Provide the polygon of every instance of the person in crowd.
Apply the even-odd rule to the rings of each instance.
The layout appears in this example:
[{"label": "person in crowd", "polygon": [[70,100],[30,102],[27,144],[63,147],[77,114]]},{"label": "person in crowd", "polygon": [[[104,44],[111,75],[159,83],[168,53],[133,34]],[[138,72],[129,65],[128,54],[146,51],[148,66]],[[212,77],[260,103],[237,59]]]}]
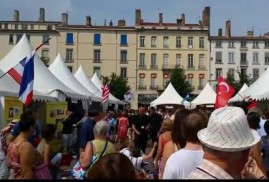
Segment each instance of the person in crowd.
[{"label": "person in crowd", "polygon": [[136,118],[135,122],[133,123],[132,128],[135,134],[134,140],[135,142],[136,147],[142,150],[143,153],[147,152],[146,151],[147,144],[148,138],[149,122],[150,124],[148,116],[145,115],[145,109],[144,107],[140,107],[138,113],[139,111],[139,115]]},{"label": "person in crowd", "polygon": [[[159,131],[160,131],[162,124],[162,120],[163,122],[162,116],[160,115],[156,112],[154,107],[152,107],[149,109],[150,113],[150,119],[149,117],[150,123],[150,127],[151,135],[152,145],[154,142],[158,142],[158,136],[157,136]],[[155,157],[156,153],[154,156]]]},{"label": "person in crowd", "polygon": [[129,123],[128,119],[126,115],[126,111],[124,109],[124,112],[123,110],[121,114],[120,112],[118,123],[119,121],[118,128],[118,141],[120,145],[120,149],[121,148],[123,147],[123,143],[126,143],[127,137],[128,127]]},{"label": "person in crowd", "polygon": [[123,149],[119,152],[121,153],[128,157],[132,163],[135,168],[137,172],[137,173],[142,174],[144,170],[142,168],[142,163],[145,162],[149,161],[152,157],[154,152],[157,148],[157,144],[155,141],[153,148],[151,150],[148,154],[144,154],[140,149],[136,147],[134,142],[130,140],[126,148]]},{"label": "person in crowd", "polygon": [[225,107],[219,108],[213,111],[209,119],[207,127],[199,131],[197,135],[199,140],[203,144],[204,154],[202,162],[198,165],[194,171],[189,174],[188,179],[240,179],[241,175],[241,171],[244,169],[249,157],[250,148],[259,142],[259,139],[254,137],[249,128],[244,110],[238,107],[227,106]]},{"label": "person in crowd", "polygon": [[107,136],[109,132],[109,126],[107,122],[103,120],[101,120],[96,123],[93,130],[95,139],[92,141],[87,143],[85,150],[81,155],[80,159],[80,163],[81,167],[85,168],[89,167],[92,157],[95,156],[97,160],[98,159],[102,157],[102,156],[100,156],[103,152],[103,156],[105,155],[111,153],[115,153],[115,149],[113,144],[110,142],[108,140]]},{"label": "person in crowd", "polygon": [[[257,129],[260,129],[260,117],[261,117],[259,113],[255,112],[249,112],[247,116],[247,120],[251,131],[254,136],[260,139],[261,138],[257,131]],[[252,147],[251,154],[255,160],[257,164],[264,174],[266,175],[266,171],[264,166],[263,163],[260,150],[261,146],[261,144],[259,141],[257,144]]]},{"label": "person in crowd", "polygon": [[263,158],[263,163],[265,167],[265,169],[267,173],[267,178],[269,175],[269,124],[268,120],[267,120],[264,125],[264,128],[267,135],[261,137],[261,149],[263,156],[262,154]]},{"label": "person in crowd", "polygon": [[133,165],[129,159],[125,155],[118,153],[111,153],[113,154],[108,154],[98,160],[93,166],[88,174],[87,179],[94,180],[94,179],[98,179],[113,180],[113,179],[120,180],[124,179],[126,180],[130,179],[131,180],[137,179],[136,176],[135,169]]},{"label": "person in crowd", "polygon": [[260,127],[261,128],[257,129],[258,134],[262,137],[262,136],[266,136],[267,134],[264,127],[265,123],[269,118],[269,112],[268,111],[264,111],[260,119],[260,125],[259,123]]},{"label": "person in crowd", "polygon": [[164,132],[160,135],[159,136],[158,143],[158,147],[157,154],[153,162],[155,166],[156,166],[158,162],[159,170],[159,179],[162,179],[162,177],[164,169],[165,166],[163,164],[162,157],[164,149],[164,147],[170,140],[171,142],[171,131],[173,126],[173,122],[172,120],[168,118],[163,121],[162,127]]},{"label": "person in crowd", "polygon": [[80,153],[84,151],[86,146],[87,142],[90,141],[94,140],[94,136],[93,129],[96,123],[102,119],[103,115],[103,108],[101,104],[93,104],[89,106],[88,111],[88,117],[81,125],[79,132],[78,142],[80,150]]},{"label": "person in crowd", "polygon": [[162,157],[163,166],[165,166],[168,159],[173,153],[178,151],[182,148],[184,148],[186,144],[186,140],[183,138],[181,130],[181,127],[183,119],[191,113],[191,111],[187,109],[181,109],[177,112],[176,112],[171,135],[171,141],[168,142],[164,147],[164,149]]},{"label": "person in crowd", "polygon": [[46,165],[44,165],[43,160],[40,153],[36,149],[28,140],[34,133],[35,129],[36,122],[34,118],[30,116],[26,113],[25,113],[21,115],[21,118],[19,124],[20,132],[18,136],[9,144],[7,157],[8,165],[13,171],[13,175],[14,179],[42,179],[42,177],[37,174],[43,174],[43,180],[44,179],[51,179],[51,175]]},{"label": "person in crowd", "polygon": [[72,116],[74,115],[74,112],[69,110],[66,111],[66,116],[63,120],[62,122],[63,126],[62,131],[62,141],[64,149],[66,149],[68,155],[69,154],[71,153],[73,137],[73,124],[75,124],[74,119]]},{"label": "person in crowd", "polygon": [[133,139],[134,137],[133,131],[132,128],[132,124],[134,123],[136,115],[135,114],[135,110],[131,109],[128,116],[129,125],[128,128],[129,139]]},{"label": "person in crowd", "polygon": [[[36,105],[32,104],[32,105],[26,108],[25,112],[27,115],[32,116],[35,120],[36,121],[35,126],[35,130],[32,136],[29,137],[29,142],[36,148],[40,140],[41,136],[41,130],[39,120],[38,121],[39,116],[38,105]],[[7,138],[7,146],[11,142],[19,135],[20,131],[19,123],[16,123],[12,129],[11,132]]]},{"label": "person in crowd", "polygon": [[114,141],[115,137],[114,138],[115,134],[115,129],[116,123],[116,119],[113,117],[112,116],[110,112],[107,112],[107,117],[110,128],[109,137],[110,135],[110,141]]},{"label": "person in crowd", "polygon": [[[54,179],[56,179],[56,177],[58,169],[59,164],[61,160],[61,153],[58,153],[55,155],[52,150],[52,145],[51,147],[50,143],[54,138],[56,130],[56,126],[52,124],[47,124],[43,126],[42,125],[41,134],[42,138],[41,141],[38,146],[37,149],[41,155],[45,164],[49,166],[50,171]],[[54,159],[54,163],[51,163],[51,162],[54,157],[57,157],[57,159]]]},{"label": "person in crowd", "polygon": [[186,141],[186,146],[180,150],[172,154],[169,158],[166,164],[164,172],[163,179],[186,179],[191,172],[196,168],[198,164],[200,164],[203,158],[203,154],[204,154],[202,146],[197,136],[198,131],[206,127],[207,125],[207,121],[206,117],[202,114],[196,111],[194,111],[191,113],[182,120],[182,126],[181,131],[183,136]]}]

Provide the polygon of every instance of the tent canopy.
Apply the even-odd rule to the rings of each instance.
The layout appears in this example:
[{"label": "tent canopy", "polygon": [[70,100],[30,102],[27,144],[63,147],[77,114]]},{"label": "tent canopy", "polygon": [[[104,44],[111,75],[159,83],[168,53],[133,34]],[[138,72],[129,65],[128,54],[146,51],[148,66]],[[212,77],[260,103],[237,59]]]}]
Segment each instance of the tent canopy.
[{"label": "tent canopy", "polygon": [[156,99],[150,103],[150,106],[164,105],[167,104],[167,105],[169,104],[182,105],[183,98],[179,95],[171,83],[170,83],[163,93]]},{"label": "tent canopy", "polygon": [[212,88],[208,82],[206,85],[200,93],[191,103],[192,104],[196,105],[211,104],[215,104],[216,97],[216,93],[215,92]]},{"label": "tent canopy", "polygon": [[250,97],[250,98],[258,100],[269,99],[269,84],[268,86],[269,80],[269,69],[266,69],[266,70],[253,84],[249,86],[249,88],[242,92],[241,95],[244,95],[246,97]]},{"label": "tent canopy", "polygon": [[90,91],[93,95],[94,96],[98,97],[99,99],[95,101],[101,102],[102,100],[102,95],[101,91],[97,88],[87,76],[83,69],[81,65],[80,65],[79,69],[78,69],[74,75],[74,76],[86,89]]},{"label": "tent canopy", "polygon": [[[91,79],[92,83],[101,91],[102,85],[102,83],[97,74],[98,73],[94,73],[94,74]],[[121,101],[114,96],[110,93],[109,95],[109,99],[111,102],[117,104],[115,103],[121,104],[125,104],[125,102]]]},{"label": "tent canopy", "polygon": [[74,76],[69,70],[62,59],[60,55],[59,53],[53,62],[49,67],[49,69],[56,78],[57,78],[65,84],[65,86],[66,86],[80,94],[86,96],[84,97],[92,98],[92,100],[99,100],[101,99],[93,95],[93,93],[86,89]]},{"label": "tent canopy", "polygon": [[[40,57],[36,54],[35,53],[34,64],[34,69],[35,73],[34,82],[34,91],[37,91],[47,96],[57,97],[58,100],[64,100],[65,95],[66,95],[74,99],[85,99],[85,96],[81,95],[67,87],[52,74],[40,59]],[[4,71],[2,72],[6,72],[10,69],[15,66],[24,58],[31,53],[33,49],[28,40],[25,34],[24,34],[21,39],[12,49],[0,62],[0,69]],[[7,75],[4,75],[9,77],[8,73]]]},{"label": "tent canopy", "polygon": [[249,88],[245,82],[244,85],[242,87],[234,97],[229,100],[229,102],[234,102],[243,101],[247,96],[242,94],[243,92]]}]

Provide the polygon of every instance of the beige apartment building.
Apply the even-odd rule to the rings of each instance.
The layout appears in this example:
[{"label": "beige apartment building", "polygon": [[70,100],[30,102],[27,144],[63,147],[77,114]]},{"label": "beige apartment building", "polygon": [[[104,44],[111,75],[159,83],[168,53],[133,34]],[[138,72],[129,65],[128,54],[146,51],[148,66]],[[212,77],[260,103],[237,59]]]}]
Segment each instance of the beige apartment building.
[{"label": "beige apartment building", "polygon": [[203,20],[196,24],[189,24],[185,23],[185,14],[174,23],[163,23],[163,14],[159,12],[159,22],[144,22],[141,15],[141,10],[136,10],[136,14],[135,18],[138,48],[137,53],[138,56],[137,61],[137,90],[136,95],[138,99],[138,104],[148,104],[153,100],[157,98],[160,93],[164,90],[170,80],[171,72],[174,68],[182,68],[185,72],[185,76],[194,88],[194,91],[190,94],[198,95],[206,84],[208,77],[209,53],[209,42],[208,42],[210,18],[210,8],[207,6],[203,12]]},{"label": "beige apartment building", "polygon": [[203,19],[197,24],[189,24],[185,23],[185,14],[174,23],[163,23],[163,14],[159,13],[159,22],[155,23],[151,22],[144,22],[141,16],[141,10],[137,9],[135,12],[135,26],[126,26],[125,20],[119,20],[115,26],[112,21],[101,26],[96,26],[92,25],[90,16],[86,16],[86,23],[83,25],[70,25],[68,22],[68,14],[62,12],[62,21],[49,22],[45,21],[45,12],[44,8],[40,8],[39,21],[19,21],[19,11],[14,10],[14,21],[0,21],[0,43],[2,50],[0,53],[1,60],[8,52],[19,40],[23,33],[26,33],[32,45],[36,47],[43,41],[50,37],[49,43],[43,46],[38,52],[45,64],[49,65],[54,60],[59,52],[72,73],[75,73],[80,64],[86,72],[90,79],[95,71],[101,76],[109,76],[114,73],[128,79],[128,82],[131,87],[134,97],[131,103],[131,107],[135,109],[140,105],[148,104],[158,96],[164,89],[171,76],[171,70],[176,67],[184,68],[186,77],[195,89],[193,94],[198,94],[207,82],[208,78],[209,52],[209,45],[208,41],[210,18],[210,8],[207,6],[203,12]]}]

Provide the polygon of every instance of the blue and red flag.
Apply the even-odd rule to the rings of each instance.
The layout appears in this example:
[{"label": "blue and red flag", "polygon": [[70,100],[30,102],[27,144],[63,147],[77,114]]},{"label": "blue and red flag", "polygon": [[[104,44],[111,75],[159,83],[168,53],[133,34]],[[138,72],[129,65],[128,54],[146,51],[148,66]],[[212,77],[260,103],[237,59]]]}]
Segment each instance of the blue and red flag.
[{"label": "blue and red flag", "polygon": [[32,100],[33,94],[34,73],[34,63],[35,49],[32,53],[20,61],[17,65],[10,69],[7,73],[20,85],[19,96],[19,100],[21,100],[26,106],[30,104]]}]

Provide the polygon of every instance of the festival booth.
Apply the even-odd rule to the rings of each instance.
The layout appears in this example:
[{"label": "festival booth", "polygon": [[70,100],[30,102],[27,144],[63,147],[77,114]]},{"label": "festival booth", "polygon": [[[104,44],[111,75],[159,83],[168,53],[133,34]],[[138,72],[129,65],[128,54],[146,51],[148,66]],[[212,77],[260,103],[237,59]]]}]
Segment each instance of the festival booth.
[{"label": "festival booth", "polygon": [[161,95],[156,99],[150,103],[150,107],[156,107],[162,105],[172,106],[177,105],[181,105],[187,107],[188,107],[189,103],[188,101],[184,101],[183,99],[177,92],[171,83],[170,83]]},{"label": "festival booth", "polygon": [[266,69],[266,71],[252,84],[246,90],[241,93],[244,97],[250,98],[257,101],[257,107],[263,111],[264,110],[269,110],[269,101],[268,103],[269,97],[269,84],[268,86],[269,80],[269,69]]},{"label": "festival booth", "polygon": [[[108,106],[104,106],[108,108],[105,109],[108,109],[109,107],[109,105],[113,104],[114,106],[114,110],[118,110],[118,106],[119,108],[118,104],[124,105],[125,103],[126,102],[121,101],[114,96],[110,93],[109,94],[109,99]],[[101,89],[102,87],[102,83],[97,74],[98,73],[94,73],[94,74],[91,79],[92,83],[100,90],[100,92],[102,92]]]},{"label": "festival booth", "polygon": [[[90,103],[90,101],[95,101],[100,102],[102,98],[97,96],[94,96],[93,93],[86,89],[74,76],[67,67],[64,62],[59,53],[58,55],[48,69],[50,70],[53,75],[65,84],[65,86],[73,90],[82,95],[84,95],[88,97],[88,99],[86,100],[82,100],[82,103],[83,109],[87,111],[88,110],[88,106]],[[79,107],[79,105],[75,106],[73,107]],[[73,103],[68,102],[72,105],[71,103]]]},{"label": "festival booth", "polygon": [[206,85],[200,93],[191,103],[191,108],[195,108],[195,107],[200,110],[208,114],[209,114],[214,110],[214,106],[216,99],[216,94],[214,90],[212,88],[208,82]]},{"label": "festival booth", "polygon": [[[85,100],[87,99],[87,97],[76,92],[72,90],[66,86],[51,73],[41,60],[39,56],[35,54],[34,63],[34,75],[35,73],[34,82],[34,98],[37,97],[37,93],[44,98],[43,99],[39,98],[41,102],[42,101],[65,101],[66,97],[71,98],[74,102],[80,99]],[[33,49],[28,40],[25,34],[24,34],[21,39],[12,49],[0,62],[0,69],[5,73],[12,68],[17,65],[20,61],[31,53]],[[47,118],[46,117],[45,110],[40,110],[40,120],[43,121],[43,124],[46,123]],[[13,87],[15,93],[19,93],[19,85]],[[6,77],[13,80],[14,84],[16,84],[12,78],[7,74],[0,79],[0,80]],[[4,110],[6,109],[4,105],[1,105],[2,109]],[[2,98],[0,103],[4,103],[3,98]],[[39,105],[46,104],[44,103],[40,103]],[[16,94],[12,96],[17,96]],[[5,111],[1,111],[2,113]],[[47,98],[53,98],[52,99]]]}]

